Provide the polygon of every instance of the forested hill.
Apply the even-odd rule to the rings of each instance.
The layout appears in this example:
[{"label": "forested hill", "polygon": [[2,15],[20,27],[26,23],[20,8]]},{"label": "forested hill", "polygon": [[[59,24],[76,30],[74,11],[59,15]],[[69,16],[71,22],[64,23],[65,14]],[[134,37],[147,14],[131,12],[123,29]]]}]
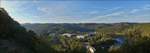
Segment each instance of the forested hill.
[{"label": "forested hill", "polygon": [[[98,26],[95,26],[95,24],[90,25],[86,24],[52,24],[48,23],[50,24],[23,24],[24,27],[30,30],[32,30],[36,32],[38,34],[42,34],[42,35],[46,33],[63,33],[67,32],[70,33],[83,32],[90,32],[94,31],[94,29]],[[88,26],[87,27],[87,25],[88,25]]]},{"label": "forested hill", "polygon": [[17,22],[13,20],[3,8],[0,8],[0,53],[34,53],[35,49],[34,51],[33,44],[33,42],[32,42],[34,38],[35,33],[32,31],[25,31],[27,30],[23,27]]},{"label": "forested hill", "polygon": [[33,24],[27,23],[29,24],[22,24],[22,26],[23,26],[27,29],[35,31],[37,34],[41,34],[42,35],[48,33],[63,33],[68,32],[69,33],[84,32],[93,32],[97,30],[97,28],[102,29],[107,29],[111,28],[115,29],[122,28],[126,28],[126,27],[135,25],[137,23],[114,23],[110,24],[102,23],[56,23],[58,24],[50,23],[41,24],[39,23]]}]

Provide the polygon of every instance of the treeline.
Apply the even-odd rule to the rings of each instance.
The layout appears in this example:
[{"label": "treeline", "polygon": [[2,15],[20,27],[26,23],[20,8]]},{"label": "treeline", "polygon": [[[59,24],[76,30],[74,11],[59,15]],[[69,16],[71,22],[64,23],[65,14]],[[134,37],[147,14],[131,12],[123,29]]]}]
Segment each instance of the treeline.
[{"label": "treeline", "polygon": [[113,24],[109,23],[111,24],[107,23],[33,23],[29,24],[31,23],[25,23],[27,24],[22,24],[22,26],[26,28],[28,30],[33,30],[36,34],[41,35],[46,35],[52,33],[58,34],[65,33],[73,33],[88,32],[92,32],[96,30],[97,30],[97,28],[101,29],[102,27],[104,30],[107,29],[111,28],[118,29],[120,28],[118,27],[123,27],[121,28],[129,26],[136,24],[138,23],[111,23]]}]

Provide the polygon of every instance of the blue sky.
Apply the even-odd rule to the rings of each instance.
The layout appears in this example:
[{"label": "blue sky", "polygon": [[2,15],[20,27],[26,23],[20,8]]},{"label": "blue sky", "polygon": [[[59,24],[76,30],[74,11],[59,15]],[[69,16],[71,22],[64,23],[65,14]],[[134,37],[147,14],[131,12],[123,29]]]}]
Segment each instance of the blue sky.
[{"label": "blue sky", "polygon": [[17,0],[3,0],[2,3],[2,7],[4,7],[9,13],[12,16],[14,20],[18,21],[20,23],[110,23],[127,22],[150,22],[150,1],[115,1],[78,1],[72,1],[74,0],[68,1],[52,1],[41,0],[43,1],[33,0],[32,1],[26,0],[21,1]]}]

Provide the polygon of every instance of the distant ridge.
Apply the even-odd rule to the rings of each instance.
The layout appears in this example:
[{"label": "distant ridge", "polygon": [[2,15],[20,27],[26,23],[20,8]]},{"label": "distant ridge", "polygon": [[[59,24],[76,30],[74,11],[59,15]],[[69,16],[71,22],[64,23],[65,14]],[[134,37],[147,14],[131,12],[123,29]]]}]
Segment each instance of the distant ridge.
[{"label": "distant ridge", "polygon": [[52,33],[58,33],[56,34],[61,33],[66,33],[63,31],[69,32],[67,33],[75,32],[73,33],[78,32],[92,32],[96,31],[97,27],[98,28],[113,27],[126,26],[137,24],[138,23],[130,23],[125,22],[121,23],[32,23],[22,24],[22,27],[23,25],[26,29],[35,31],[36,33],[40,35]]}]

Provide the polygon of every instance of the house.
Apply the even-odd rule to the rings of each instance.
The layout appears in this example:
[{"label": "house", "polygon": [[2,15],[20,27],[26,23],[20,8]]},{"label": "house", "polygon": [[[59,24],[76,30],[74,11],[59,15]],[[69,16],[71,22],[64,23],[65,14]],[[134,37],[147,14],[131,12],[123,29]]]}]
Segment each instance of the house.
[{"label": "house", "polygon": [[62,35],[62,36],[71,37],[77,36],[74,34],[69,33],[65,33],[63,34]]},{"label": "house", "polygon": [[75,37],[79,39],[84,39],[86,37],[83,35],[79,35]]}]

